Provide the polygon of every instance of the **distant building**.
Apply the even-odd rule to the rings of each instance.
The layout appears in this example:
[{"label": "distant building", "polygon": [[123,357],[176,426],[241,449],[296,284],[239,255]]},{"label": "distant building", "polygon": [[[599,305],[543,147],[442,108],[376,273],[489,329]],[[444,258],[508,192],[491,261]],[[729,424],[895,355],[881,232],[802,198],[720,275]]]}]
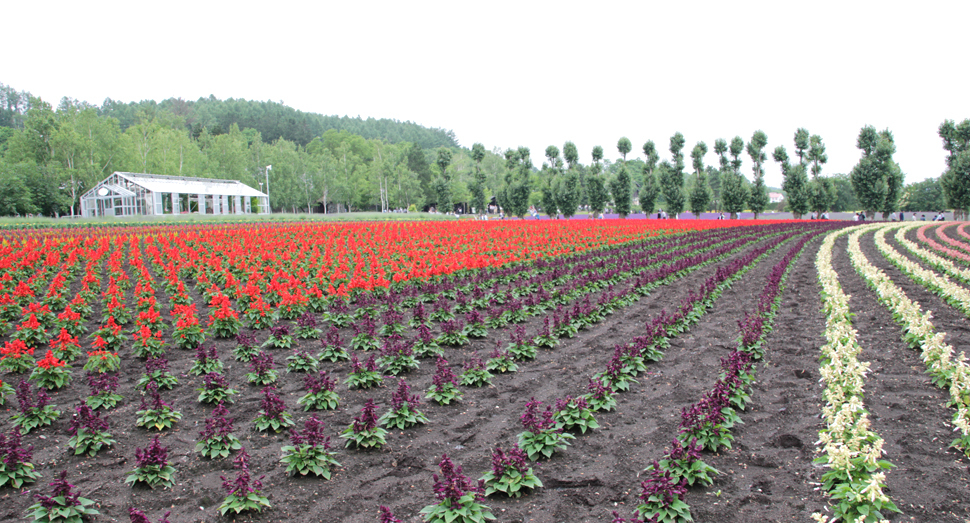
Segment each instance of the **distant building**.
[{"label": "distant building", "polygon": [[140,216],[183,214],[194,213],[223,215],[238,214],[269,213],[268,195],[238,181],[124,172],[115,172],[83,194],[80,199],[82,217],[118,216]]},{"label": "distant building", "polygon": [[769,203],[779,203],[784,200],[784,198],[783,194],[775,192],[770,192],[768,195],[769,199]]}]

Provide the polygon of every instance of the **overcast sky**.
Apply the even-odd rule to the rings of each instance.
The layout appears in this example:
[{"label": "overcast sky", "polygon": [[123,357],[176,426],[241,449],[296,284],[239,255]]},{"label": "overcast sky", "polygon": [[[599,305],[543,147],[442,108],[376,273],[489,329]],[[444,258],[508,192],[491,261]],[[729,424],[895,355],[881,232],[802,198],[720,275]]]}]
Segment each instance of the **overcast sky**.
[{"label": "overcast sky", "polygon": [[[38,95],[55,105],[63,95],[100,105],[107,98],[123,101],[210,96],[279,101],[300,110],[325,114],[397,119],[453,130],[463,147],[481,141],[488,149],[528,146],[538,166],[547,145],[575,141],[586,164],[593,145],[603,145],[608,158],[618,157],[615,144],[622,135],[630,138],[638,155],[645,140],[653,140],[666,160],[669,137],[678,130],[686,136],[686,155],[696,142],[741,136],[747,142],[755,130],[763,129],[769,137],[767,183],[779,187],[782,177],[769,152],[782,143],[792,155],[794,131],[801,126],[822,137],[830,158],[823,174],[848,173],[860,157],[854,140],[864,124],[894,132],[898,160],[909,183],[939,175],[946,166],[937,128],[944,119],[970,119],[970,71],[966,68],[968,1],[866,2],[849,0],[802,2],[607,2],[533,1],[445,2],[206,2],[15,2],[4,7],[4,34],[10,44],[0,63],[0,82]],[[744,171],[750,176],[750,162],[745,155]],[[712,150],[705,162],[718,164]]]}]

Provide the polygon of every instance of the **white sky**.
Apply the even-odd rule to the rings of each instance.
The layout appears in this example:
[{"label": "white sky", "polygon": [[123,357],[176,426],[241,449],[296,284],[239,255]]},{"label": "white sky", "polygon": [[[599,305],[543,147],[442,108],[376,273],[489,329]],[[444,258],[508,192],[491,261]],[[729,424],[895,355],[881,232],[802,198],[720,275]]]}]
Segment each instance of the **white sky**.
[{"label": "white sky", "polygon": [[[176,97],[192,100],[205,96],[281,101],[302,111],[414,121],[425,126],[452,129],[465,148],[481,141],[488,149],[529,146],[537,166],[547,145],[575,141],[586,164],[593,146],[602,144],[608,158],[619,157],[615,145],[620,136],[630,137],[636,154],[645,140],[653,139],[666,160],[669,137],[677,130],[686,136],[685,156],[700,139],[709,145],[706,163],[716,165],[713,140],[739,135],[747,141],[757,128],[768,133],[768,185],[780,186],[781,175],[769,152],[782,143],[792,156],[794,131],[801,126],[823,137],[830,158],[823,174],[849,172],[860,156],[854,142],[862,125],[893,131],[906,184],[942,173],[945,155],[936,131],[942,120],[970,118],[966,56],[970,2],[755,1],[661,2],[558,1],[422,2],[210,2],[198,0],[161,2],[15,2],[4,7],[4,34],[11,44],[0,63],[0,82],[38,95],[55,105],[63,95],[101,105],[106,97],[122,101]],[[745,154],[743,168],[750,178],[750,162]]]}]

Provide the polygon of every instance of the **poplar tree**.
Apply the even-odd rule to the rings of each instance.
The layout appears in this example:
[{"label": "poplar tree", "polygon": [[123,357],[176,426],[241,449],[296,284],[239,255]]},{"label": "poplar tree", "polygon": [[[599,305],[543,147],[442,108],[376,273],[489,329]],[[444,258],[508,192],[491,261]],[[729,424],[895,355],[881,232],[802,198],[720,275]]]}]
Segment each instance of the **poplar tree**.
[{"label": "poplar tree", "polygon": [[764,175],[763,164],[767,158],[764,149],[767,144],[767,135],[762,131],[758,130],[753,135],[746,147],[747,152],[753,163],[752,167],[754,179],[748,200],[749,207],[754,214],[753,218],[757,219],[759,214],[763,212],[769,203],[769,199],[766,187],[764,183]]},{"label": "poplar tree", "polygon": [[739,217],[739,213],[743,211],[748,199],[748,190],[743,177],[740,173],[741,162],[740,156],[744,151],[744,141],[737,135],[731,142],[729,150],[732,157],[730,164],[730,171],[727,173],[722,173],[722,194],[724,210],[730,213],[730,219],[736,219]]},{"label": "poplar tree", "polygon": [[898,200],[902,190],[903,174],[892,158],[896,150],[892,134],[888,129],[878,134],[872,125],[861,128],[856,147],[862,151],[863,156],[850,173],[853,189],[857,198],[868,216],[874,216],[876,211],[882,211],[885,216],[898,208]]},{"label": "poplar tree", "polygon": [[603,212],[605,208],[608,197],[606,186],[601,171],[602,167],[600,163],[603,157],[603,148],[600,146],[594,146],[592,153],[592,160],[591,173],[587,180],[588,187],[590,211],[594,216]]},{"label": "poplar tree", "polygon": [[685,144],[684,136],[680,132],[676,132],[670,139],[669,149],[674,162],[673,166],[667,162],[661,163],[660,180],[661,189],[667,203],[669,214],[675,216],[684,211],[685,197],[683,190],[684,180],[684,162],[682,150]]},{"label": "poplar tree", "polygon": [[655,172],[659,156],[653,141],[647,141],[642,147],[645,157],[645,161],[642,172],[643,184],[639,191],[639,202],[642,209],[645,214],[651,214],[654,208],[657,196],[660,194],[660,187],[657,181]]},{"label": "poplar tree", "polygon": [[958,219],[966,219],[966,212],[970,205],[970,119],[967,119],[957,125],[954,120],[946,120],[939,126],[938,133],[943,141],[943,147],[947,154],[946,161],[947,169],[940,178],[940,183],[944,199],[948,207],[954,209],[955,214]]},{"label": "poplar tree", "polygon": [[692,164],[695,171],[695,184],[690,196],[690,209],[696,218],[700,218],[700,214],[704,212],[710,202],[711,196],[709,191],[707,178],[705,174],[704,163],[704,157],[708,151],[708,149],[705,142],[702,141],[697,143],[691,152]]},{"label": "poplar tree", "polygon": [[479,143],[475,143],[472,147],[472,158],[476,163],[476,169],[474,178],[469,190],[472,194],[471,205],[479,215],[485,215],[487,210],[485,199],[485,184],[486,178],[481,166],[486,154],[483,144]]}]

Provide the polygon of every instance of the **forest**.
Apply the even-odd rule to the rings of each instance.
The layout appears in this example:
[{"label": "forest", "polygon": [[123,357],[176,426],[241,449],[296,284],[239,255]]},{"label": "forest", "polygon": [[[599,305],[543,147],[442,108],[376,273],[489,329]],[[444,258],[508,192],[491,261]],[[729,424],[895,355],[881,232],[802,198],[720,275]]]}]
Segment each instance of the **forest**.
[{"label": "forest", "polygon": [[[959,124],[949,120],[939,126],[950,169],[940,177],[904,186],[904,171],[891,159],[896,147],[890,131],[865,127],[859,133],[860,160],[850,173],[822,174],[827,158],[822,138],[800,128],[794,133],[792,157],[783,144],[769,152],[766,133],[755,131],[747,142],[740,136],[716,140],[711,150],[703,140],[691,146],[680,132],[670,137],[666,152],[652,140],[641,145],[642,157],[627,158],[634,146],[626,137],[617,141],[618,162],[606,159],[601,145],[590,151],[588,164],[572,142],[547,147],[541,158],[525,147],[487,150],[481,143],[463,148],[452,131],[396,120],[310,114],[273,101],[220,100],[212,96],[194,101],[175,99],[124,103],[107,99],[99,106],[65,97],[56,105],[0,83],[0,211],[5,216],[78,214],[79,196],[110,173],[120,171],[237,180],[270,193],[273,212],[389,211],[403,209],[478,212],[495,203],[508,215],[525,216],[532,207],[553,216],[610,210],[621,215],[665,209],[672,217],[682,212],[790,211],[797,217],[829,211],[864,211],[868,214],[970,208],[967,143],[970,139],[970,119]],[[770,156],[784,172],[784,186],[775,190],[764,185],[764,167]],[[769,189],[785,194],[782,204],[768,204]]]}]

